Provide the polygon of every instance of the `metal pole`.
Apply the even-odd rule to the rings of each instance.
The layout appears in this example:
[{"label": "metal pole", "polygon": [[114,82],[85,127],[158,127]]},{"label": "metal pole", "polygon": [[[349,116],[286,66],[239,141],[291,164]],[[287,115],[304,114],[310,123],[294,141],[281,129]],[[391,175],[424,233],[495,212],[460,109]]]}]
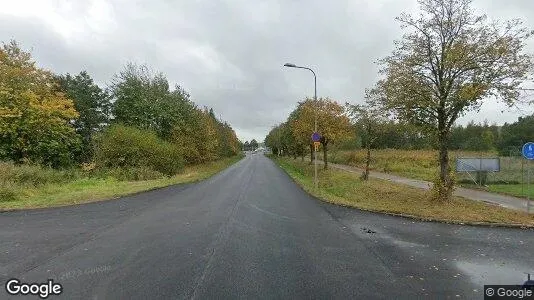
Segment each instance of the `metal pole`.
[{"label": "metal pole", "polygon": [[[312,72],[314,76],[314,101],[315,105],[314,122],[314,132],[317,132],[317,93],[316,76],[314,72],[312,70]],[[314,183],[316,190],[318,187],[317,168],[317,149],[315,146],[314,152],[315,160],[314,165],[315,163],[314,170]]]},{"label": "metal pole", "polygon": [[482,185],[482,176],[484,176],[484,174],[482,174],[482,158],[481,156],[478,160],[478,183],[481,187]]},{"label": "metal pole", "polygon": [[[314,76],[314,107],[315,105],[314,112],[314,132],[317,132],[317,92],[316,75],[314,71],[310,68],[296,65],[291,63],[287,63],[283,65],[286,67],[305,69],[311,71]],[[317,169],[317,151],[318,150],[314,149],[314,180],[314,185],[316,189],[318,188]],[[314,147],[315,149],[315,144]]]},{"label": "metal pole", "polygon": [[527,178],[527,213],[530,213],[530,164],[531,163],[527,162],[527,173],[528,171]]},{"label": "metal pole", "polygon": [[[524,182],[524,160],[525,159],[521,158],[521,196],[524,196]],[[528,196],[527,199],[527,210],[528,212],[528,207],[529,205],[528,200]]]}]

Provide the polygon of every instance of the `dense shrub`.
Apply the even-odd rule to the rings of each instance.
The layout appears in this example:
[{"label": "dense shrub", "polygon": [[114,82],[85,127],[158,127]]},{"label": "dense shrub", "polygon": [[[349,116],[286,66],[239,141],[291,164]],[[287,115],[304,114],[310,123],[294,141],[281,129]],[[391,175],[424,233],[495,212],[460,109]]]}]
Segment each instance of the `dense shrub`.
[{"label": "dense shrub", "polygon": [[145,167],[166,175],[173,175],[181,171],[184,164],[183,157],[178,147],[173,144],[160,139],[154,132],[150,131],[122,125],[113,125],[97,136],[95,147],[95,161],[98,167],[103,168],[116,168]]}]

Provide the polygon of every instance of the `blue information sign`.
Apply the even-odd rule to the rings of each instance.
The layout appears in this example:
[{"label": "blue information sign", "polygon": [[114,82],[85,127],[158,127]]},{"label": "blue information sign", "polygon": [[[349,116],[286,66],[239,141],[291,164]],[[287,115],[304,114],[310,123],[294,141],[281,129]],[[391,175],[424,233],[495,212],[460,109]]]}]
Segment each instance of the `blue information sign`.
[{"label": "blue information sign", "polygon": [[312,141],[317,142],[321,141],[320,140],[320,134],[318,132],[314,132],[312,135]]},{"label": "blue information sign", "polygon": [[524,145],[522,149],[522,153],[525,158],[530,160],[534,160],[534,143],[532,142],[531,142],[524,144]]}]

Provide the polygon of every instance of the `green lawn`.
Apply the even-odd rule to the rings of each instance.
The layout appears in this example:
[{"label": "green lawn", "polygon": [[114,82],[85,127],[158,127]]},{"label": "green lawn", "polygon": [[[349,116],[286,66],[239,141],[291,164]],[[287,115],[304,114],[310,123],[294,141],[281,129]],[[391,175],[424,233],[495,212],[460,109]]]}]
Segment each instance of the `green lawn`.
[{"label": "green lawn", "polygon": [[358,174],[343,171],[331,168],[324,170],[320,167],[319,176],[319,190],[315,190],[313,186],[313,166],[306,162],[289,158],[273,158],[304,190],[325,201],[341,205],[349,206],[372,211],[407,215],[429,220],[437,220],[458,223],[473,222],[518,224],[534,226],[534,215],[529,215],[525,213],[489,205],[482,202],[473,201],[458,197],[454,197],[450,202],[438,204],[430,201],[428,192],[420,189],[377,179],[371,179],[367,181],[361,181]]},{"label": "green lawn", "polygon": [[21,189],[17,199],[12,201],[0,201],[0,210],[35,208],[70,205],[75,204],[91,202],[113,198],[139,192],[181,183],[192,182],[205,179],[221,171],[242,158],[242,156],[232,157],[196,166],[186,167],[182,173],[169,178],[139,181],[119,181],[113,178],[81,178],[65,183],[55,183],[34,187],[28,187]]},{"label": "green lawn", "polygon": [[530,199],[534,199],[534,184],[530,184],[530,186],[528,189],[526,183],[523,187],[521,184],[490,184],[487,189],[488,191],[492,192],[499,193],[516,196],[518,197],[522,197],[527,198],[527,193],[530,198]]}]

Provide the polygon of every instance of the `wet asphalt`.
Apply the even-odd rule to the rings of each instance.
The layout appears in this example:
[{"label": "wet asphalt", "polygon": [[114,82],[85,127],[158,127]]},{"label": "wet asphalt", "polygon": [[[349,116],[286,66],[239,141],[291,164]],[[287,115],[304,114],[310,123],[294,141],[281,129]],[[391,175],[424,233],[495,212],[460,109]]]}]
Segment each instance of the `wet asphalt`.
[{"label": "wet asphalt", "polygon": [[[534,273],[534,230],[465,226],[426,222],[372,213],[326,204],[306,194],[272,161],[260,154],[252,154],[212,178],[198,183],[174,186],[113,200],[68,207],[0,213],[0,282],[4,285],[10,277],[29,283],[51,279],[62,284],[64,293],[47,299],[365,299],[483,299],[483,284],[523,284],[527,272]],[[17,297],[8,295],[2,286],[0,298],[34,299],[38,297]]]}]

